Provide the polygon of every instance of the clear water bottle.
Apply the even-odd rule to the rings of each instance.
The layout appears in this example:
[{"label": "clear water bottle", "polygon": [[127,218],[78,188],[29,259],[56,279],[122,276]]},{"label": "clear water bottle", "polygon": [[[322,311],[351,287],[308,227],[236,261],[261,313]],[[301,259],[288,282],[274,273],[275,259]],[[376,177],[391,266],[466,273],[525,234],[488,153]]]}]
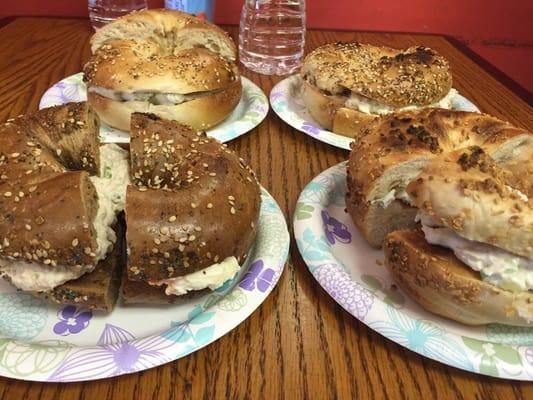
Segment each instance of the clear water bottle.
[{"label": "clear water bottle", "polygon": [[239,47],[239,59],[247,68],[265,75],[285,75],[294,72],[300,67],[304,52],[305,30],[305,0],[245,0],[242,11],[240,24]]},{"label": "clear water bottle", "polygon": [[88,0],[88,6],[89,16],[93,27],[96,29],[112,21],[116,18],[134,11],[142,10],[147,8],[147,0]]},{"label": "clear water bottle", "polygon": [[213,22],[214,0],[165,0],[165,8],[177,10],[186,12],[192,14],[194,14],[200,18]]}]

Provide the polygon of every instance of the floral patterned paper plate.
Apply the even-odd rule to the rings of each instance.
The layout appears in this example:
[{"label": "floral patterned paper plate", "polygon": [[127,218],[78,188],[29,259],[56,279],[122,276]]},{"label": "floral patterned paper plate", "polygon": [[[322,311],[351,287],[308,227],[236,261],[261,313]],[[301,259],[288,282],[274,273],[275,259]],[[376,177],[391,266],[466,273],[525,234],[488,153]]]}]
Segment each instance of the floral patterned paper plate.
[{"label": "floral patterned paper plate", "polygon": [[[275,85],[270,94],[270,101],[272,108],[281,119],[294,128],[318,140],[343,149],[350,150],[349,145],[353,139],[340,135],[324,129],[315,121],[306,108],[301,97],[301,80],[300,75],[296,74],[286,78]],[[478,112],[480,111],[476,106],[467,99],[458,93],[453,99],[452,107],[456,110]]]},{"label": "floral patterned paper plate", "polygon": [[[217,139],[222,142],[227,142],[240,136],[248,132],[260,124],[267,114],[269,108],[267,98],[260,88],[247,78],[242,77],[242,81],[243,89],[241,99],[238,105],[235,109],[222,123],[207,131],[207,134]],[[77,73],[61,80],[55,84],[44,93],[40,101],[39,108],[40,109],[72,102],[84,101],[87,99],[85,82],[83,82],[83,73]],[[129,143],[130,139],[129,132],[119,130],[102,123],[100,131],[100,141],[103,143]]]},{"label": "floral patterned paper plate", "polygon": [[294,217],[294,231],[298,248],[312,275],[331,297],[347,311],[368,326],[389,339],[409,349],[429,358],[464,370],[496,377],[520,380],[533,380],[533,328],[514,327],[492,324],[482,327],[469,327],[435,315],[424,310],[397,288],[383,265],[383,253],[370,247],[358,232],[345,210],[346,174],[346,163],[342,163],[325,171],[310,182],[300,195]]},{"label": "floral patterned paper plate", "polygon": [[247,318],[266,298],[273,289],[283,271],[289,248],[289,234],[284,216],[275,201],[266,190],[262,189],[262,200],[257,238],[246,263],[236,277],[209,295],[178,305],[158,306],[118,305],[114,311],[108,315],[72,306],[62,307],[47,305],[41,300],[15,290],[4,281],[0,282],[0,376],[36,381],[62,382],[91,380],[110,377],[148,369],[183,357],[205,346],[221,337]]}]

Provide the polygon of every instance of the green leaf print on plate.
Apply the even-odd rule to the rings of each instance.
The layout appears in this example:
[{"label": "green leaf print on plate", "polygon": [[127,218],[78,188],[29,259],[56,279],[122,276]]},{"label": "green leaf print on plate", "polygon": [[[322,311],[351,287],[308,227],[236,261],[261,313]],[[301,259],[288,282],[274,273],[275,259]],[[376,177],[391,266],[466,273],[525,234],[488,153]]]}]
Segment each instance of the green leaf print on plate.
[{"label": "green leaf print on plate", "polygon": [[499,369],[503,363],[518,366],[522,364],[521,358],[519,353],[517,350],[510,346],[502,344],[482,341],[466,337],[462,337],[463,343],[480,357],[480,371],[493,376],[500,376]]},{"label": "green leaf print on plate", "polygon": [[312,205],[304,203],[299,202],[298,204],[297,202],[295,213],[296,217],[298,220],[302,220],[307,219],[312,217],[312,212],[314,211],[314,207]]},{"label": "green leaf print on plate", "polygon": [[14,375],[22,377],[38,374],[44,374],[52,371],[63,361],[67,354],[66,350],[72,347],[70,344],[63,341],[53,340],[33,342],[32,344],[18,341],[13,341],[3,338],[0,342],[0,365]]},{"label": "green leaf print on plate", "polygon": [[401,307],[405,302],[405,298],[403,294],[394,286],[388,288],[384,288],[380,280],[376,277],[372,275],[368,274],[362,274],[361,277],[362,282],[366,285],[368,290],[372,292],[376,296],[382,298],[384,302],[394,307]]}]

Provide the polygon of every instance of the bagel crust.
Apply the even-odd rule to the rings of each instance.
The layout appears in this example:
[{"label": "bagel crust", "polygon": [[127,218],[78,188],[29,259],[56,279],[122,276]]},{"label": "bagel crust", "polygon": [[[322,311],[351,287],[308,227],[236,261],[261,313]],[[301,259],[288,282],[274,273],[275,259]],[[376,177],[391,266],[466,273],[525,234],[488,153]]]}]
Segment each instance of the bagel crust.
[{"label": "bagel crust", "polygon": [[319,47],[305,57],[301,71],[302,78],[328,94],[341,94],[349,91],[365,97],[393,107],[402,107],[410,105],[417,105],[422,106],[437,102],[450,91],[452,84],[452,78],[447,61],[434,50],[423,47],[412,47],[405,50],[401,50],[358,43],[332,43]]},{"label": "bagel crust", "polygon": [[111,126],[129,132],[131,113],[136,112],[152,113],[202,130],[207,129],[219,123],[233,111],[240,101],[242,86],[238,69],[234,63],[204,48],[183,49],[171,51],[162,44],[157,42],[122,39],[110,42],[98,49],[84,68],[84,80],[87,84],[88,100],[103,121]]},{"label": "bagel crust", "polygon": [[[380,247],[386,233],[397,229],[413,227],[416,210],[410,203],[410,198],[405,193],[406,185],[421,172],[429,161],[443,153],[476,145],[480,147],[498,163],[505,162],[533,143],[533,136],[528,132],[488,115],[438,109],[427,109],[416,112],[395,113],[381,118],[367,127],[359,140],[353,143],[347,170],[347,194],[346,201],[347,209],[355,224],[372,246]],[[399,206],[390,207],[399,202],[411,208],[401,214],[397,213]],[[397,221],[394,225],[385,221]]]},{"label": "bagel crust", "polygon": [[533,203],[510,186],[505,172],[478,146],[468,148],[446,153],[431,160],[421,173],[408,185],[406,190],[414,205],[466,239],[489,244],[528,258],[533,259]]},{"label": "bagel crust", "polygon": [[481,325],[491,323],[525,326],[533,326],[533,294],[527,291],[516,293],[502,289],[481,280],[479,273],[472,270],[456,258],[451,251],[439,246],[434,246],[427,243],[422,232],[418,230],[401,230],[390,233],[384,242],[385,264],[394,279],[409,296],[427,310],[467,325]]},{"label": "bagel crust", "polygon": [[161,43],[167,48],[178,50],[185,48],[203,47],[232,61],[236,59],[236,48],[234,43],[227,33],[217,26],[193,15],[175,10],[161,9],[152,9],[129,13],[116,19],[97,30],[91,39],[91,48],[92,54],[110,42],[126,38],[145,40]]},{"label": "bagel crust", "polygon": [[244,260],[255,237],[260,205],[259,187],[252,171],[237,156],[218,141],[173,121],[162,120],[156,116],[136,113],[132,118],[131,160],[134,186],[128,188],[126,203],[127,241],[129,251],[128,266],[128,279],[136,281],[144,281],[156,286],[162,281],[190,274],[232,257],[240,263]]}]

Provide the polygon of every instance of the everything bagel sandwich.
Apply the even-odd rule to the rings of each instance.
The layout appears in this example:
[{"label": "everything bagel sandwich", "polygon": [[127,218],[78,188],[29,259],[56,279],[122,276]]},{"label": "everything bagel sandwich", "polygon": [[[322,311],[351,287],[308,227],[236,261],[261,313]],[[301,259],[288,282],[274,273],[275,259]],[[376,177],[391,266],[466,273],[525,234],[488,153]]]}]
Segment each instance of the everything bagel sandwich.
[{"label": "everything bagel sandwich", "polygon": [[235,276],[246,258],[255,237],[260,205],[260,195],[259,186],[253,173],[236,154],[214,139],[176,122],[162,119],[154,115],[135,113],[132,117],[131,160],[133,185],[128,187],[126,198],[126,210],[128,258],[127,275],[123,287],[123,295],[126,302],[140,302],[171,303],[216,289]]},{"label": "everything bagel sandwich", "polygon": [[[121,228],[116,217],[124,207],[125,190],[129,179],[129,167],[125,151],[115,145],[100,146],[98,137],[99,125],[98,117],[86,103],[71,103],[42,110],[33,115],[20,117],[0,127],[0,276],[17,288],[62,304],[78,304],[97,309],[112,310],[117,297],[117,284],[120,255],[116,249],[117,233]],[[84,276],[83,282],[72,283]]]},{"label": "everything bagel sandwich", "polygon": [[[449,152],[472,146],[479,146],[502,167],[517,171],[524,171],[531,168],[531,164],[526,161],[533,145],[533,134],[489,115],[483,114],[441,109],[422,109],[424,110],[398,112],[385,116],[367,126],[359,139],[353,143],[348,166],[346,205],[349,214],[363,236],[373,247],[380,247],[386,234],[396,230],[416,227],[415,217],[418,211],[405,189],[407,185],[420,173],[431,160]],[[528,183],[521,182],[524,191]],[[523,173],[512,176],[527,175]]]},{"label": "everything bagel sandwich", "polygon": [[113,127],[127,131],[130,127],[130,115],[135,112],[150,113],[188,125],[196,129],[207,129],[219,123],[229,115],[240,101],[242,88],[239,72],[234,62],[236,55],[235,46],[227,34],[217,27],[188,14],[166,10],[147,10],[127,15],[99,29],[91,39],[93,55],[84,68],[84,80],[87,86],[88,101],[95,109],[102,121]]},{"label": "everything bagel sandwich", "polygon": [[[421,230],[401,230],[390,233],[384,243],[386,265],[401,287],[428,310],[463,323],[474,325],[493,323],[529,326],[533,325],[533,201],[518,189],[513,178],[479,147],[474,146],[443,154],[431,160],[420,174],[409,183],[406,190],[413,203],[419,210],[418,219],[421,224]],[[532,180],[530,175],[521,180]]]},{"label": "everything bagel sandwich", "polygon": [[401,50],[358,43],[334,43],[321,46],[310,53],[305,59],[301,69],[303,100],[314,119],[325,128],[337,133],[356,138],[366,125],[382,115],[386,115],[396,111],[409,110],[428,107],[451,108],[451,101],[456,92],[452,87],[452,77],[448,62],[434,50],[419,46]]}]

